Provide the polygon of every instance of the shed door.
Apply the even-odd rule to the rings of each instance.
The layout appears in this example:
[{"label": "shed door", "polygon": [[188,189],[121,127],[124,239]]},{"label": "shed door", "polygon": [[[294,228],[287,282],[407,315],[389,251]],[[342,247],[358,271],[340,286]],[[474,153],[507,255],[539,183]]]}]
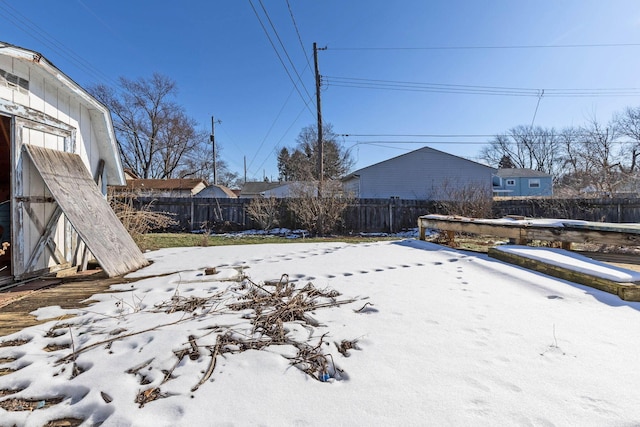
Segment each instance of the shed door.
[{"label": "shed door", "polygon": [[25,144],[23,146],[45,183],[53,197],[70,223],[108,276],[117,276],[149,264],[148,263],[97,187],[93,179],[79,155]]}]

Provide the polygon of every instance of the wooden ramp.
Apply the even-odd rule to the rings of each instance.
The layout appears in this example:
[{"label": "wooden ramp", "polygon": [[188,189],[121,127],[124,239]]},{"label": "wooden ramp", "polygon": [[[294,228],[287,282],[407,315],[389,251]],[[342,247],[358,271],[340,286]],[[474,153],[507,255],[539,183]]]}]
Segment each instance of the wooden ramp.
[{"label": "wooden ramp", "polygon": [[512,245],[506,245],[489,249],[488,255],[493,258],[562,279],[587,286],[616,295],[627,301],[640,301],[640,272],[597,261],[579,254],[561,249]]},{"label": "wooden ramp", "polygon": [[79,155],[24,144],[24,148],[39,172],[52,195],[75,230],[94,256],[107,275],[111,277],[118,276],[147,265],[148,262],[100,192]]},{"label": "wooden ramp", "polygon": [[[95,294],[111,292],[121,292],[109,289],[112,285],[130,282],[127,279],[117,278],[90,280],[72,280],[67,277],[67,282],[57,279],[40,279],[0,292],[0,337],[12,334],[25,328],[53,320],[49,319],[39,318],[32,313],[40,307],[59,306],[64,309],[82,309],[88,306],[93,302],[89,298]],[[62,317],[56,319],[62,322]],[[70,314],[63,318],[72,317]]]}]

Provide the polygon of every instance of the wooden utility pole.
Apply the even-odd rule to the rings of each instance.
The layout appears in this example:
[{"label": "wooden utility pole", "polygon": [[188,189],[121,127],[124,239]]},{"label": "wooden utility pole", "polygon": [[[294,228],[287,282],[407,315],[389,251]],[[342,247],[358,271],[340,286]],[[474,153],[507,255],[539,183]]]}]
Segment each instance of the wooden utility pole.
[{"label": "wooden utility pole", "polygon": [[214,116],[212,116],[211,119],[211,131],[210,140],[212,144],[212,158],[213,180],[213,184],[217,186],[217,167],[216,158],[215,141],[215,137],[214,126],[216,122],[221,124],[221,120],[216,121],[214,120]]},{"label": "wooden utility pole", "polygon": [[[317,112],[317,125],[318,141],[317,139],[318,149],[317,171],[318,177],[318,196],[322,197],[323,182],[324,178],[323,163],[323,136],[322,121],[321,98],[320,90],[321,88],[321,78],[319,73],[318,58],[317,52],[318,52],[317,44],[314,41],[313,46],[316,90]],[[327,49],[325,48],[320,50]]]},{"label": "wooden utility pole", "polygon": [[324,221],[323,199],[324,191],[323,193],[324,170],[323,166],[324,162],[324,152],[322,119],[321,98],[321,77],[319,73],[318,58],[317,51],[327,49],[318,49],[315,41],[313,44],[316,91],[317,110],[318,154],[318,197],[320,206],[321,206],[317,221],[317,230],[319,235],[324,235]]}]

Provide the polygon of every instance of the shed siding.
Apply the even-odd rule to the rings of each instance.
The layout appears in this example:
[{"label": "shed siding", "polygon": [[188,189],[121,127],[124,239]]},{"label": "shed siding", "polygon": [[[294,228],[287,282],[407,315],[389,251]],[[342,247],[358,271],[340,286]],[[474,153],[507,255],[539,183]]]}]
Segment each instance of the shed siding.
[{"label": "shed siding", "polygon": [[[18,239],[14,242],[14,246],[19,247],[24,254],[32,254],[40,238],[40,230],[44,228],[55,209],[55,204],[38,202],[36,203],[23,203],[22,205],[33,213],[34,219],[28,214],[23,214],[22,225],[23,240]],[[36,127],[43,128],[43,126],[28,121],[18,120],[16,128],[21,137],[16,140],[16,151],[22,154],[22,145],[27,144],[59,151],[65,151],[65,141],[71,134],[52,127],[47,133],[46,129],[32,129]],[[15,191],[17,197],[26,197],[53,198],[40,175],[31,162],[22,157],[21,187]],[[66,232],[64,218],[58,220],[52,240],[62,253],[69,252],[71,244]],[[35,271],[51,267],[57,264],[50,252],[46,251],[41,254],[32,267]],[[17,272],[14,265],[14,274]],[[28,258],[23,262],[28,263]],[[24,268],[28,267],[25,263]]]},{"label": "shed siding", "polygon": [[[37,53],[3,43],[0,53],[0,68],[29,82],[28,89],[0,83],[0,113],[12,117],[12,196],[12,273],[15,278],[23,278],[52,266],[61,266],[75,261],[80,235],[92,250],[108,274],[122,274],[125,270],[145,265],[146,261],[117,219],[108,224],[109,233],[99,229],[105,219],[115,216],[97,189],[93,180],[100,164],[104,164],[102,188],[106,191],[106,184],[122,185],[124,178],[109,113],[105,107]],[[130,254],[123,253],[121,249],[126,242],[131,248]],[[45,249],[45,242],[54,242],[55,248]],[[118,250],[108,245],[118,240]],[[70,220],[75,221],[72,229]],[[115,226],[122,228],[115,231]]]},{"label": "shed siding", "polygon": [[[75,95],[70,94],[61,83],[46,79],[40,70],[26,62],[0,54],[0,68],[29,81],[29,92],[25,93],[0,84],[0,97],[13,103],[42,113],[50,118],[50,122],[58,124],[51,128],[29,120],[17,119],[15,130],[15,164],[18,171],[14,178],[15,196],[22,197],[52,198],[51,194],[30,161],[23,158],[22,143],[60,151],[72,152],[78,154],[94,175],[101,157],[95,130],[90,112]],[[55,209],[55,203],[21,203],[14,210],[18,223],[23,225],[15,234],[12,240],[15,252],[24,254],[23,260],[14,258],[13,269],[14,275],[19,276],[28,268],[29,257],[33,252],[41,236],[40,231],[47,223]],[[71,261],[72,248],[77,241],[70,231],[67,220],[62,216],[58,221],[52,236],[56,246]],[[31,270],[41,270],[58,264],[48,250],[43,252],[33,266]],[[30,210],[36,221],[34,221],[26,210]]]},{"label": "shed siding", "polygon": [[[16,104],[25,106],[34,110],[39,111],[77,130],[74,153],[79,154],[91,168],[92,172],[96,170],[100,157],[99,147],[97,146],[94,127],[92,125],[92,118],[89,110],[67,91],[61,89],[63,84],[53,83],[46,83],[43,75],[35,68],[30,69],[29,65],[18,59],[0,55],[0,68],[29,81],[29,91],[28,95],[0,84],[0,98],[6,99]],[[49,148],[54,148],[51,141],[43,142],[35,134],[31,140],[29,135],[28,143]]]}]

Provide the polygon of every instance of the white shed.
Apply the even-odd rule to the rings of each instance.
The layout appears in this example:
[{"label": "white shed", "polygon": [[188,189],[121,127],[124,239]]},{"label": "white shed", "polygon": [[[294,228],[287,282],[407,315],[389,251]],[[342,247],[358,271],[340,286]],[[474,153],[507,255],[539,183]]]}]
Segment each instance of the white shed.
[{"label": "white shed", "polygon": [[457,156],[427,147],[424,147],[390,159],[355,171],[343,178],[343,184],[346,191],[361,199],[372,198],[396,198],[408,200],[455,200],[457,193],[462,192],[472,187],[476,189],[486,190],[487,196],[491,197],[492,177],[496,169]]},{"label": "white shed", "polygon": [[147,261],[117,218],[105,198],[107,185],[125,185],[125,179],[108,109],[37,52],[0,42],[0,178],[0,202],[6,215],[0,215],[3,240],[10,244],[9,249],[1,258],[0,283],[27,278],[58,269],[84,265],[90,252],[109,276],[116,276],[146,265]]}]

